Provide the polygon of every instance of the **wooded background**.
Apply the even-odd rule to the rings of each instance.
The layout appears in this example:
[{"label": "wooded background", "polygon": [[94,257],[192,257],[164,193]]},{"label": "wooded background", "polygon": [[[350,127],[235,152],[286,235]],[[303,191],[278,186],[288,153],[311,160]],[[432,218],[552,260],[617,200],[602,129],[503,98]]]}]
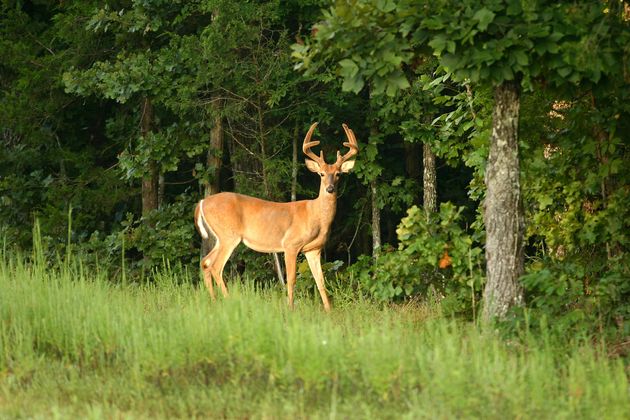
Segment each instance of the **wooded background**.
[{"label": "wooded background", "polygon": [[[524,302],[530,313],[554,317],[562,329],[585,323],[628,336],[630,309],[628,142],[630,134],[630,5],[627,1],[403,0],[320,1],[139,0],[135,1],[2,1],[0,24],[0,231],[6,246],[30,250],[34,225],[40,229],[47,255],[80,254],[88,266],[109,269],[115,282],[124,263],[141,278],[162,263],[196,268],[201,244],[192,221],[193,206],[203,195],[232,190],[279,202],[316,196],[318,179],[304,169],[300,144],[310,123],[320,121],[316,135],[329,161],[345,139],[340,125],[345,122],[355,131],[361,148],[354,172],[341,181],[337,215],[326,250],[327,274],[380,301],[396,301],[421,296],[438,297],[446,311],[473,318],[484,297],[491,315],[503,316],[510,307]],[[275,281],[271,257],[240,249],[231,261],[231,272]]]}]

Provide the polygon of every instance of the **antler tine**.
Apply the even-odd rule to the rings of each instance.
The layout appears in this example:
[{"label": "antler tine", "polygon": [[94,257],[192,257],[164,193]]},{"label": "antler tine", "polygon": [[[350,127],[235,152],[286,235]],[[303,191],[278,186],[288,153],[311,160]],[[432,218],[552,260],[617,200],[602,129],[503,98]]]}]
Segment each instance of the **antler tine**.
[{"label": "antler tine", "polygon": [[344,123],[342,126],[347,136],[349,141],[342,144],[350,149],[347,153],[342,156],[338,150],[337,155],[337,159],[338,163],[342,163],[346,161],[357,154],[359,150],[357,141],[355,136],[353,130],[348,128],[348,126]]},{"label": "antler tine", "polygon": [[324,164],[323,151],[320,151],[320,156],[315,155],[311,150],[311,148],[320,144],[320,141],[310,141],[310,140],[315,129],[318,124],[319,123],[315,122],[310,127],[305,137],[303,144],[303,151],[306,156],[315,161],[321,164]]}]

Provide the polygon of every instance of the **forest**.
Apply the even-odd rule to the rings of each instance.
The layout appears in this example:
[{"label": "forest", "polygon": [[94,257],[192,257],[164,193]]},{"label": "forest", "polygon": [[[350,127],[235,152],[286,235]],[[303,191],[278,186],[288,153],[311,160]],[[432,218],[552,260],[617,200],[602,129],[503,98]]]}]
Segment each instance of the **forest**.
[{"label": "forest", "polygon": [[[630,2],[623,0],[207,0],[31,1],[3,0],[0,6],[0,236],[3,241],[0,280],[0,416],[17,417],[383,417],[583,417],[622,418],[630,405],[630,50]],[[287,270],[282,254],[256,252],[239,244],[223,272],[231,296],[210,299],[199,266],[213,245],[196,232],[194,210],[199,200],[229,191],[280,203],[318,198],[321,177],[309,166],[321,151],[325,163],[354,150],[344,123],[357,137],[356,164],[336,182],[336,213],[320,257],[332,311],[326,314],[306,257],[298,254],[296,268]],[[297,272],[295,309],[285,305],[292,272]],[[310,134],[320,143],[305,155]]]}]

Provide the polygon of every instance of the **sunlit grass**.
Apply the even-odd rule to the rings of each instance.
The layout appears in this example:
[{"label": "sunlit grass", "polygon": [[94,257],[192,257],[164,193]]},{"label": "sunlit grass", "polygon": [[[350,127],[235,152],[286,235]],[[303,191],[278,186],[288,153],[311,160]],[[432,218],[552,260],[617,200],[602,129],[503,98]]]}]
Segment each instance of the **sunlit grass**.
[{"label": "sunlit grass", "polygon": [[506,340],[473,324],[446,319],[430,306],[419,304],[385,308],[360,299],[338,301],[331,315],[325,314],[317,297],[302,293],[294,311],[288,311],[282,290],[257,290],[251,282],[232,282],[230,298],[211,302],[206,292],[183,276],[168,272],[157,275],[155,282],[146,285],[112,284],[102,275],[68,264],[61,270],[44,269],[43,264],[27,265],[20,259],[4,257],[0,269],[0,417],[225,417],[377,417],[442,418],[465,417],[502,418],[626,418],[630,401],[624,361],[601,356],[606,353],[582,340],[557,341],[548,337],[524,334],[520,340]]}]

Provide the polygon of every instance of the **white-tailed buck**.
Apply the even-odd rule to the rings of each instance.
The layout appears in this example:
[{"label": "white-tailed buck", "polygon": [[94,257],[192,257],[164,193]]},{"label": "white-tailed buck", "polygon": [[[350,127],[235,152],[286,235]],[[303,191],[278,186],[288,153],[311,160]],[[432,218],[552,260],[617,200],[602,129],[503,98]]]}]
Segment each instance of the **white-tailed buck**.
[{"label": "white-tailed buck", "polygon": [[318,145],[320,141],[310,141],[317,124],[313,123],[304,139],[303,151],[309,159],[305,162],[308,169],[322,177],[317,199],[283,203],[272,202],[231,192],[224,192],[206,197],[199,202],[195,210],[195,224],[201,236],[207,240],[211,234],[216,240],[214,247],[201,261],[205,284],[214,299],[214,294],[212,282],[213,277],[225,297],[228,293],[223,278],[224,266],[234,250],[241,241],[251,249],[264,253],[284,252],[287,277],[288,300],[289,306],[293,308],[293,291],[296,279],[296,260],[298,253],[302,252],[306,257],[320,294],[326,311],[331,310],[326,292],[320,260],[321,251],[326,242],[336,210],[337,192],[336,185],[341,174],[349,172],[354,167],[354,160],[348,160],[358,153],[358,145],[353,131],[343,124],[343,128],[349,141],[342,144],[350,149],[343,157],[338,151],[335,164],[326,164],[322,151],[318,157],[311,151],[312,147]]}]

